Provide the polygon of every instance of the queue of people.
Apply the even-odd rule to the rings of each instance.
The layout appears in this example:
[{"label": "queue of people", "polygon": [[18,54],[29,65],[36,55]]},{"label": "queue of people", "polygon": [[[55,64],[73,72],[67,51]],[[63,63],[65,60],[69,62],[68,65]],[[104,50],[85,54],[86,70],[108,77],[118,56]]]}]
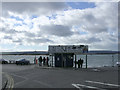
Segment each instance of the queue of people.
[{"label": "queue of people", "polygon": [[78,68],[82,68],[84,60],[80,58],[80,60],[78,60]]},{"label": "queue of people", "polygon": [[48,62],[49,60],[49,58],[47,57],[45,58],[44,56],[43,59],[41,55],[38,59],[38,61],[36,57],[34,59],[34,64],[38,64],[39,61],[39,66],[46,66],[44,65],[49,66]]},{"label": "queue of people", "polygon": [[77,64],[78,64],[78,68],[82,68],[83,66],[84,60],[80,58],[79,60],[74,63]]},{"label": "queue of people", "polygon": [[[43,57],[43,59],[41,55],[38,59],[38,61],[36,57],[34,59],[34,64],[38,64],[39,62],[39,66],[48,66],[49,67],[48,61],[49,63],[49,57]],[[78,63],[78,68],[82,68],[83,66],[84,60],[80,58],[76,63],[77,65]]]}]

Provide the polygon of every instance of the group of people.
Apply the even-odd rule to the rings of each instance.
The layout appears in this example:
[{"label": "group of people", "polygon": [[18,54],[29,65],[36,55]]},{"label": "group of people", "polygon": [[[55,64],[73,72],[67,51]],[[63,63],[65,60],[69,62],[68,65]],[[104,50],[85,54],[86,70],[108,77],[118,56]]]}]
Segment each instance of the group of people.
[{"label": "group of people", "polygon": [[[49,58],[47,57],[45,58],[44,56],[43,59],[41,55],[38,59],[38,61],[36,57],[34,59],[34,64],[38,64],[39,61],[39,66],[46,66],[44,65],[49,66],[48,61],[49,63]],[[84,61],[84,60],[80,58],[77,63],[76,61],[76,64],[78,64],[78,68],[82,68]]]},{"label": "group of people", "polygon": [[35,56],[34,63],[34,64],[38,64],[39,61],[39,66],[40,66],[44,65],[45,67],[45,65],[48,66],[50,65],[48,64],[49,58],[47,57],[45,58],[44,56],[43,59],[41,55],[38,59],[38,61],[36,57]]},{"label": "group of people", "polygon": [[78,60],[78,68],[82,68],[84,60],[80,58],[80,60]]}]

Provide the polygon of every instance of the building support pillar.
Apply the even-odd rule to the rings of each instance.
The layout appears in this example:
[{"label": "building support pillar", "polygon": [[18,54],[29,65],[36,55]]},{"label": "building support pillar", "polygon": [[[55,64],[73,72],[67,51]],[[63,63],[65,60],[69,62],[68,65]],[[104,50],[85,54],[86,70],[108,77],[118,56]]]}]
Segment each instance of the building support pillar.
[{"label": "building support pillar", "polygon": [[75,55],[75,69],[76,67],[77,62],[76,57],[76,53]]},{"label": "building support pillar", "polygon": [[52,68],[53,66],[53,54],[52,56]]},{"label": "building support pillar", "polygon": [[87,68],[87,53],[86,55],[86,70]]}]

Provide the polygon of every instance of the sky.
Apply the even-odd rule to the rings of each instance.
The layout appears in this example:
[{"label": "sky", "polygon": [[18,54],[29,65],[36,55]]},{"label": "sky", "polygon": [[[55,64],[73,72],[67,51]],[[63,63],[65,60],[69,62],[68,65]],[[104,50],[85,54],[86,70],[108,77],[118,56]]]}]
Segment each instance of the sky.
[{"label": "sky", "polygon": [[88,45],[90,51],[91,50],[117,50],[118,48],[118,3],[116,2],[2,2],[2,13],[0,25],[0,51],[47,51],[49,45]]}]

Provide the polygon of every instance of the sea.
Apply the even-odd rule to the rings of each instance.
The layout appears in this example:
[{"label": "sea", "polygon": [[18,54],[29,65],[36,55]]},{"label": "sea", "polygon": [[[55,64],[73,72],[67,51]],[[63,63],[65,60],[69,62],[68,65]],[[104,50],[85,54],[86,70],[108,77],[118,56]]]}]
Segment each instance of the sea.
[{"label": "sea", "polygon": [[[107,55],[106,53],[105,55],[103,54],[101,55],[87,55],[87,61],[88,67],[99,67],[112,66],[116,66],[116,62],[118,62],[118,54],[113,54],[115,55],[109,54]],[[50,57],[47,55],[2,55],[0,58],[7,60],[7,61],[12,60],[16,60],[25,59],[30,61],[30,63],[33,63],[34,61],[35,56],[36,58],[40,58],[38,57],[42,56],[42,58],[45,57]],[[86,65],[86,55],[77,55],[77,60],[81,58],[82,59],[84,60],[83,67],[87,66]]]}]

